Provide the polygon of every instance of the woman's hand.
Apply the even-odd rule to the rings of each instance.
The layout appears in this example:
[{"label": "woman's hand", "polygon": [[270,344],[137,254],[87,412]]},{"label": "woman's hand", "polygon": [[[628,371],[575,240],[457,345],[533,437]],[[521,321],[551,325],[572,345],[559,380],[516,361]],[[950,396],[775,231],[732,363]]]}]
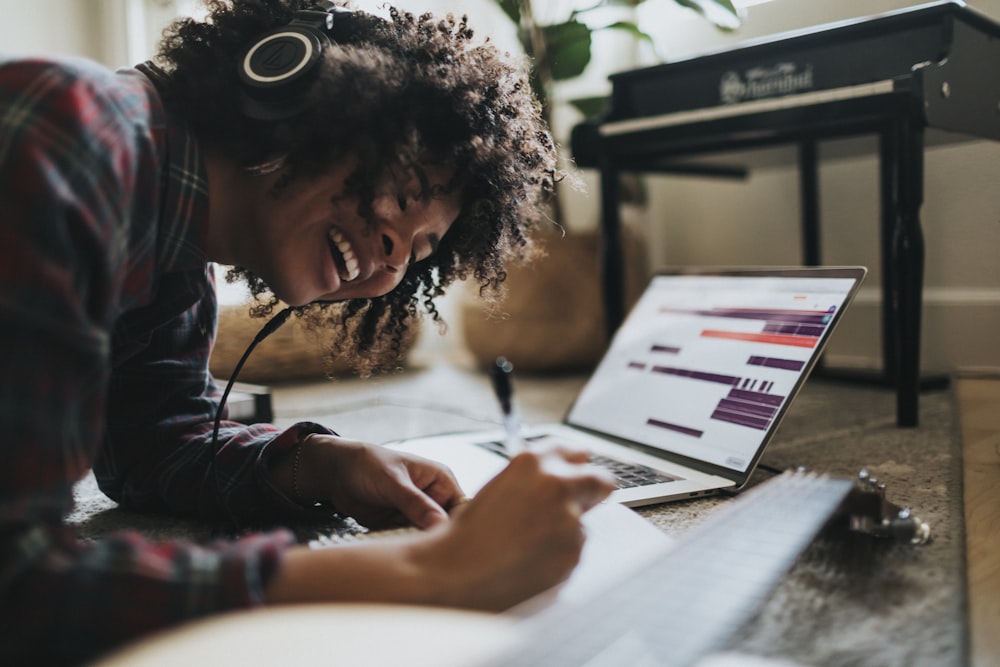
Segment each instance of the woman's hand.
[{"label": "woman's hand", "polygon": [[581,517],[588,510],[605,499],[615,488],[615,480],[609,473],[587,464],[589,455],[562,447],[539,452],[529,451],[514,457],[507,468],[484,487],[473,500],[454,513],[447,530],[433,535],[416,550],[429,571],[437,573],[443,579],[437,589],[443,598],[436,603],[494,610],[504,609],[563,581],[578,563],[585,538]]},{"label": "woman's hand", "polygon": [[[267,600],[272,603],[318,601],[361,601],[441,605],[500,611],[564,581],[578,562],[585,537],[580,517],[589,509],[606,498],[614,487],[614,479],[606,472],[585,464],[588,455],[563,449],[521,453],[472,500],[453,511],[451,521],[441,522],[429,531],[318,550],[297,547],[287,553],[284,564],[267,589]],[[392,451],[390,470],[408,469],[412,457],[397,459]],[[362,485],[363,495],[381,497],[374,486]],[[457,492],[447,492],[453,506],[461,500]],[[448,506],[448,500],[434,501],[443,508]]]},{"label": "woman's hand", "polygon": [[[284,470],[276,471],[276,476],[299,500],[328,502],[340,513],[351,516],[367,527],[378,528],[411,524],[425,530],[447,520],[449,512],[466,499],[450,471],[443,465],[420,457],[379,446],[328,435],[311,434],[298,445],[303,450],[288,456],[280,463]],[[300,457],[297,467],[293,461],[296,455]]]}]

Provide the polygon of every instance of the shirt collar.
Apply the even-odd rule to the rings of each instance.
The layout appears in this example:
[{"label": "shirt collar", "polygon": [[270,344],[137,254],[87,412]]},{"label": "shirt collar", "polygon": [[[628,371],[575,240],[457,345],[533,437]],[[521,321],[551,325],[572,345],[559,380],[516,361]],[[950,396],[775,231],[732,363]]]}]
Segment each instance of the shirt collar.
[{"label": "shirt collar", "polygon": [[160,213],[157,228],[157,266],[161,272],[180,271],[203,268],[208,261],[205,249],[208,235],[209,192],[204,157],[200,144],[186,125],[170,116],[164,108],[155,84],[162,73],[147,64],[142,64],[130,72],[141,72],[149,90],[153,112],[153,128],[161,163]]}]

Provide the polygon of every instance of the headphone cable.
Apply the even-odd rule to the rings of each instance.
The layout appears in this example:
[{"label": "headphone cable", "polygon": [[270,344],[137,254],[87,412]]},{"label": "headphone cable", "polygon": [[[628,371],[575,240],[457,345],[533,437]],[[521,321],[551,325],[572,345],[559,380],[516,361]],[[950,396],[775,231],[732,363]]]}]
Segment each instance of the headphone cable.
[{"label": "headphone cable", "polygon": [[286,308],[273,317],[264,325],[251,342],[236,365],[227,384],[217,408],[214,423],[212,442],[212,452],[217,451],[218,437],[223,409],[234,384],[243,366],[256,346],[266,338],[279,329],[288,319],[294,310],[293,306]]}]

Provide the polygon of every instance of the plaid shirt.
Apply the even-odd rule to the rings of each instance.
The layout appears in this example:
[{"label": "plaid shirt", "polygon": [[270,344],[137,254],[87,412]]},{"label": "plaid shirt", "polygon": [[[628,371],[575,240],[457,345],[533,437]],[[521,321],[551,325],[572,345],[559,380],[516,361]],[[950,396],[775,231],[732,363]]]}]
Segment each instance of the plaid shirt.
[{"label": "plaid shirt", "polygon": [[292,446],[307,432],[328,431],[314,424],[299,424],[281,433],[271,425],[246,426],[223,421],[217,452],[210,447],[218,392],[206,368],[217,322],[213,277],[204,252],[208,206],[207,180],[198,146],[190,134],[167,119],[151,81],[137,70],[112,73],[82,59],[0,61],[0,444],[0,663],[77,661],[159,628],[218,611],[257,605],[292,536],[286,531],[253,535],[239,542],[201,546],[185,543],[152,544],[133,533],[90,542],[79,541],[62,519],[71,511],[73,485],[92,467],[104,492],[125,507],[236,522],[271,520],[298,509],[267,478],[268,457]]}]

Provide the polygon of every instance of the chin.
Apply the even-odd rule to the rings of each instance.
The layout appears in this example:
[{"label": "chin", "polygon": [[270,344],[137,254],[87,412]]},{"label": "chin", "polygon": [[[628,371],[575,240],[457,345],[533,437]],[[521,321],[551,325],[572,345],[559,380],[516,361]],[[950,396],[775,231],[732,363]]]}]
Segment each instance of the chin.
[{"label": "chin", "polygon": [[319,301],[330,301],[340,299],[339,293],[343,291],[344,285],[338,283],[332,291],[326,286],[315,285],[296,281],[276,281],[271,287],[273,293],[283,302],[292,307],[301,307]]},{"label": "chin", "polygon": [[284,288],[280,286],[271,287],[271,292],[275,295],[277,299],[291,307],[300,307],[305,306],[319,299],[323,296],[313,291],[307,292],[300,290]]}]

